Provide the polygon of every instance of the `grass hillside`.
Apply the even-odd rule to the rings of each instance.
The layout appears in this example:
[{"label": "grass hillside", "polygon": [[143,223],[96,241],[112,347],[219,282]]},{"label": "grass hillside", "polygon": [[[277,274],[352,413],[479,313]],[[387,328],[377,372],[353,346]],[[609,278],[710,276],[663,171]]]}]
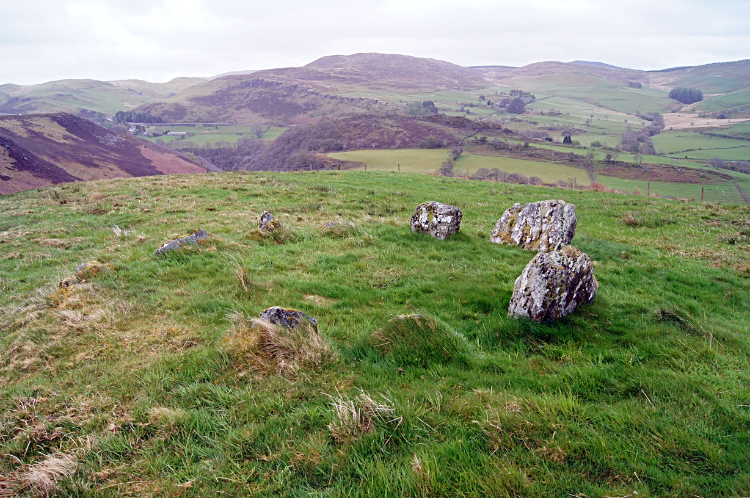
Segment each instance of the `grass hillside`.
[{"label": "grass hillside", "polygon": [[0,85],[0,113],[15,114],[30,114],[67,112],[77,114],[84,110],[108,114],[113,114],[119,110],[128,110],[152,101],[165,99],[175,93],[204,80],[200,78],[176,78],[168,83],[154,83],[138,80],[126,80],[107,82],[95,80],[63,80],[34,85]]},{"label": "grass hillside", "polygon": [[[420,175],[357,171],[306,173],[235,173],[134,178],[64,185],[0,197],[0,494],[79,496],[536,496],[745,496],[750,494],[750,277],[747,254],[750,232],[750,209],[740,206],[673,202],[601,193],[457,180]],[[591,256],[600,286],[594,303],[555,324],[536,324],[506,316],[514,282],[534,253],[487,242],[494,223],[512,203],[561,198],[576,205],[579,226],[573,244]],[[435,199],[461,207],[464,216],[460,232],[444,242],[410,232],[408,220],[416,204]],[[274,304],[299,309],[318,319],[321,338],[306,332],[286,338],[258,334],[250,319]],[[204,243],[159,257],[153,253],[162,243],[199,227],[214,235]],[[60,290],[58,282],[92,259],[108,266],[81,276],[83,284]],[[255,229],[262,210],[272,211],[283,227],[269,235]],[[388,321],[408,313],[421,313],[423,319]]]}]

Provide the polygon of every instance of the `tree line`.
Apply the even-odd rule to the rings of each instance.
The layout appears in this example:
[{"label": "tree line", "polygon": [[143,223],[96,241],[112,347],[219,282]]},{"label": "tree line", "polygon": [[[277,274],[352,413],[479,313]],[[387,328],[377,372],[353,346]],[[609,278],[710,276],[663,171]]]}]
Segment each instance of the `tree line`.
[{"label": "tree line", "polygon": [[674,87],[670,92],[668,96],[672,99],[676,100],[684,104],[693,104],[691,103],[699,102],[703,100],[703,94],[701,90],[682,87]]},{"label": "tree line", "polygon": [[154,116],[149,113],[145,112],[123,111],[118,111],[114,117],[114,121],[121,124],[134,123],[164,123],[163,119],[159,116]]}]

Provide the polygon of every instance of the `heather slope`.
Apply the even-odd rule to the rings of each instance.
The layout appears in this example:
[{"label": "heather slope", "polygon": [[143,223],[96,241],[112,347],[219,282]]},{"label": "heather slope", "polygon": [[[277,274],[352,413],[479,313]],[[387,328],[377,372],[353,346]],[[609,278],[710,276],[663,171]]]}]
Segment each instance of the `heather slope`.
[{"label": "heather slope", "polygon": [[166,173],[201,173],[205,171],[202,167],[175,152],[149,143],[129,135],[112,132],[100,127],[89,121],[69,114],[47,114],[45,115],[7,116],[0,117],[0,194],[4,194],[66,182],[110,178],[155,175]]}]

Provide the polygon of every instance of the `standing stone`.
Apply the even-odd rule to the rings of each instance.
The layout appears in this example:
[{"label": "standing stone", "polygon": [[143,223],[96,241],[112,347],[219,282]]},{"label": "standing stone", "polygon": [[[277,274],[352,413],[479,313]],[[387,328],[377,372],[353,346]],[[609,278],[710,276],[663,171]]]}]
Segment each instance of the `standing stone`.
[{"label": "standing stone", "polygon": [[293,328],[301,322],[306,321],[310,323],[314,326],[314,330],[318,331],[318,323],[316,319],[302,312],[297,310],[276,306],[265,309],[260,315],[259,318],[267,321],[275,325],[284,327],[285,328]]},{"label": "standing stone", "polygon": [[526,249],[542,251],[556,250],[569,244],[572,240],[576,230],[577,222],[574,205],[561,200],[547,200],[527,204],[521,208],[521,204],[517,203],[505,212],[495,226],[489,241],[496,243],[518,245]]},{"label": "standing stone", "polygon": [[525,317],[537,322],[553,321],[571,313],[582,303],[590,304],[593,300],[599,284],[593,274],[593,265],[588,255],[569,245],[558,251],[540,252],[531,260],[515,283],[509,309],[509,316]]},{"label": "standing stone", "polygon": [[419,205],[412,216],[410,224],[412,231],[429,234],[438,239],[444,240],[455,233],[459,230],[462,217],[462,213],[460,209],[456,207],[433,201],[428,201]]},{"label": "standing stone", "polygon": [[156,254],[162,254],[166,252],[176,250],[188,244],[197,244],[199,240],[207,239],[211,236],[204,230],[200,229],[201,230],[196,230],[185,236],[177,238],[162,245],[156,252]]},{"label": "standing stone", "polygon": [[280,227],[280,222],[277,220],[275,220],[273,215],[267,211],[263,211],[260,218],[259,225],[259,229],[267,230],[272,231]]}]

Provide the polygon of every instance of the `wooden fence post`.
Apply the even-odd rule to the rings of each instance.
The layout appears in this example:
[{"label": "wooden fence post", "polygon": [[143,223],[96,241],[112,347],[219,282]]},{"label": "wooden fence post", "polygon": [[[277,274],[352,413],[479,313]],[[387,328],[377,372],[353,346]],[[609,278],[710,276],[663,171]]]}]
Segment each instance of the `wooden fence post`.
[{"label": "wooden fence post", "polygon": [[309,166],[309,171],[311,172],[313,171],[312,167],[312,163],[310,163]]},{"label": "wooden fence post", "polygon": [[701,192],[701,203],[705,202],[704,201],[704,187],[702,187]]},{"label": "wooden fence post", "polygon": [[647,185],[647,197],[650,197],[650,182],[648,182]]},{"label": "wooden fence post", "polygon": [[400,164],[398,164],[398,171],[400,174],[401,169],[400,171]]}]

